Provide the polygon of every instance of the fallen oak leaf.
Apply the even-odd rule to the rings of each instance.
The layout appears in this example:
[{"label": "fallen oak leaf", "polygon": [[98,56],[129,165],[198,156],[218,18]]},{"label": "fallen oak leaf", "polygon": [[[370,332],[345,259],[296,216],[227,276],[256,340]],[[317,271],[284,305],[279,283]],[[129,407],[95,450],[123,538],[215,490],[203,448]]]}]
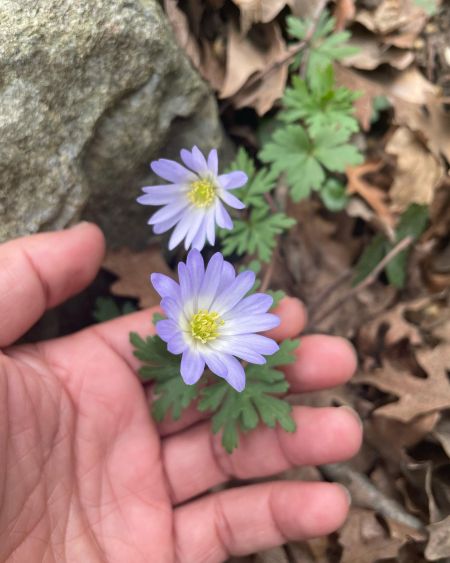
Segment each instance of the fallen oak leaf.
[{"label": "fallen oak leaf", "polygon": [[408,422],[424,414],[450,408],[450,383],[446,372],[450,369],[450,344],[444,342],[433,349],[417,352],[417,361],[429,376],[425,378],[416,377],[406,370],[399,369],[386,360],[384,367],[370,374],[356,376],[354,383],[362,383],[374,386],[380,390],[398,397],[398,401],[382,406],[375,411],[377,415],[393,418],[404,422]]},{"label": "fallen oak leaf", "polygon": [[[237,107],[251,106],[255,108],[260,116],[266,113],[273,105],[276,100],[282,97],[288,76],[287,62],[290,57],[290,52],[287,48],[277,22],[259,28],[259,38],[266,48],[264,48],[246,36],[242,36],[233,23],[229,23],[228,35],[225,78],[219,94],[219,98],[232,98],[232,103]],[[272,72],[267,72],[268,68]]]},{"label": "fallen oak leaf", "polygon": [[385,149],[387,153],[396,157],[397,161],[393,183],[389,192],[395,211],[401,212],[408,208],[413,202],[423,205],[430,205],[434,197],[434,193],[444,174],[444,169],[441,162],[430,152],[426,148],[412,132],[407,127],[399,127],[394,133],[387,144]]},{"label": "fallen oak leaf", "polygon": [[350,166],[346,168],[346,173],[348,180],[347,189],[347,193],[351,195],[356,194],[366,201],[375,212],[380,221],[391,231],[394,224],[394,218],[386,203],[386,193],[380,189],[374,186],[363,179],[363,176],[370,173],[378,172],[384,164],[380,161],[376,162],[366,162],[360,165],[354,166]]},{"label": "fallen oak leaf", "polygon": [[270,22],[287,6],[292,7],[293,0],[233,0],[233,3],[239,8],[241,16],[240,21],[240,25],[242,34],[246,34],[247,32],[254,23],[266,23]]},{"label": "fallen oak leaf", "polygon": [[108,252],[106,257],[102,266],[113,273],[118,276],[118,280],[113,283],[110,289],[113,295],[138,298],[140,307],[145,308],[160,304],[161,299],[150,283],[149,277],[152,272],[158,272],[173,277],[173,273],[167,265],[162,256],[160,247],[155,245],[142,252],[135,252],[126,247],[118,250]]}]

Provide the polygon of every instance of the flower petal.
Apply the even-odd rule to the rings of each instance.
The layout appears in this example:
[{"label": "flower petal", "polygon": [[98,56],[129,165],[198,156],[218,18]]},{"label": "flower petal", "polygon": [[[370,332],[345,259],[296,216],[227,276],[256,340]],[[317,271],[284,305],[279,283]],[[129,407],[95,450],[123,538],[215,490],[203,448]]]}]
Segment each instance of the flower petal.
[{"label": "flower petal", "polygon": [[221,334],[228,335],[244,334],[256,332],[262,332],[279,326],[280,320],[278,316],[270,313],[263,313],[265,314],[243,315],[239,315],[232,318],[228,318],[225,323],[225,325],[221,331]]},{"label": "flower petal", "polygon": [[181,375],[185,383],[189,385],[195,384],[199,380],[203,373],[205,366],[205,361],[198,352],[194,351],[188,347],[183,353],[181,363]]},{"label": "flower petal", "polygon": [[203,220],[191,244],[192,248],[199,250],[199,251],[203,249],[205,245],[206,239],[206,225],[205,220]]},{"label": "flower petal", "polygon": [[161,208],[152,215],[147,224],[153,225],[158,223],[162,221],[166,221],[187,209],[188,205],[187,201],[183,198],[180,198],[169,204]]},{"label": "flower petal", "polygon": [[189,275],[190,276],[193,290],[194,293],[197,294],[204,277],[205,269],[203,257],[199,251],[195,249],[192,249],[187,256],[186,264]]},{"label": "flower petal", "polygon": [[[209,344],[214,348],[221,352],[233,354],[247,361],[254,363],[265,363],[263,356],[271,355],[279,350],[278,344],[272,339],[259,334],[240,334],[235,336],[225,336],[219,339],[214,340]],[[264,360],[262,361],[255,361],[249,358],[255,354]],[[217,346],[212,345],[217,342]]]},{"label": "flower petal", "polygon": [[206,230],[207,238],[210,245],[213,246],[215,243],[215,229],[216,225],[215,220],[215,212],[214,208],[211,208],[208,212],[205,218]]},{"label": "flower petal", "polygon": [[211,258],[206,269],[204,278],[200,288],[198,299],[198,308],[210,310],[211,305],[214,300],[217,291],[220,283],[224,260],[221,253],[217,251]]},{"label": "flower petal", "polygon": [[269,295],[261,293],[256,293],[244,298],[232,309],[226,313],[223,318],[225,320],[246,315],[260,314],[265,313],[269,310],[273,303],[273,298]]},{"label": "flower petal", "polygon": [[175,225],[178,223],[181,218],[183,214],[183,210],[180,210],[178,213],[169,219],[157,223],[157,224],[153,225],[153,232],[156,234],[160,234],[165,232],[169,230]]},{"label": "flower petal", "polygon": [[161,301],[161,306],[165,313],[168,318],[178,323],[180,316],[182,313],[182,309],[179,301],[175,300],[170,297],[164,297]]},{"label": "flower petal", "polygon": [[215,374],[223,378],[225,378],[228,372],[227,366],[221,360],[222,355],[213,351],[209,349],[207,351],[201,351],[202,355],[209,369]]},{"label": "flower petal", "polygon": [[205,213],[203,209],[192,209],[190,212],[191,224],[189,229],[184,240],[184,244],[186,251],[190,247],[193,240],[198,231],[201,227],[202,223],[205,219]]},{"label": "flower petal", "polygon": [[163,185],[148,186],[141,189],[146,193],[137,198],[137,202],[144,205],[162,205],[170,203],[178,198],[184,192],[184,186],[177,184],[169,185],[171,184],[165,184]]},{"label": "flower petal", "polygon": [[188,208],[184,212],[180,220],[176,226],[169,240],[169,244],[168,246],[169,250],[172,250],[185,238],[192,227],[193,221],[195,216],[193,212]]},{"label": "flower petal", "polygon": [[224,290],[229,288],[235,280],[236,276],[235,270],[232,264],[226,261],[224,261],[222,269],[221,279],[216,295],[220,295]]},{"label": "flower petal", "polygon": [[166,297],[170,297],[175,300],[179,301],[181,295],[180,291],[180,287],[174,280],[167,276],[163,274],[157,273],[153,273],[150,277],[151,282],[154,288],[157,292],[162,298]]},{"label": "flower petal", "polygon": [[244,369],[240,363],[236,358],[231,355],[227,354],[222,354],[220,357],[221,361],[226,365],[227,369],[227,374],[225,377],[226,381],[237,391],[240,392],[244,390],[245,386],[245,373]]},{"label": "flower petal", "polygon": [[233,228],[233,222],[228,212],[223,205],[219,199],[217,199],[215,207],[215,216],[217,224],[222,228],[229,230]]},{"label": "flower petal", "polygon": [[218,171],[218,154],[216,149],[212,149],[209,154],[208,157],[207,164],[208,168],[213,175],[217,177]]},{"label": "flower petal", "polygon": [[218,177],[219,182],[222,187],[227,190],[239,188],[245,185],[248,181],[248,177],[246,173],[242,171],[234,171],[229,173],[223,174]]},{"label": "flower petal", "polygon": [[245,208],[245,204],[232,194],[228,192],[225,190],[221,190],[217,192],[219,196],[227,205],[236,209],[241,209]]},{"label": "flower petal", "polygon": [[244,271],[238,275],[234,281],[228,289],[223,291],[221,294],[218,294],[212,305],[213,310],[217,311],[221,315],[222,315],[234,307],[245,295],[253,286],[255,282],[255,274],[251,271]]},{"label": "flower petal", "polygon": [[178,327],[176,323],[172,320],[165,319],[157,322],[155,326],[157,334],[160,338],[166,342],[170,341],[176,334],[180,332]]},{"label": "flower petal", "polygon": [[208,172],[208,168],[206,160],[201,152],[195,145],[191,151],[186,149],[182,149],[180,153],[181,158],[186,166],[198,174],[204,174]]},{"label": "flower petal", "polygon": [[195,175],[186,168],[177,162],[169,159],[158,159],[160,160],[153,161],[150,166],[154,173],[167,181],[175,183],[186,183],[195,180]]},{"label": "flower petal", "polygon": [[189,347],[183,336],[181,332],[177,332],[167,343],[167,349],[171,354],[177,355],[182,353]]}]

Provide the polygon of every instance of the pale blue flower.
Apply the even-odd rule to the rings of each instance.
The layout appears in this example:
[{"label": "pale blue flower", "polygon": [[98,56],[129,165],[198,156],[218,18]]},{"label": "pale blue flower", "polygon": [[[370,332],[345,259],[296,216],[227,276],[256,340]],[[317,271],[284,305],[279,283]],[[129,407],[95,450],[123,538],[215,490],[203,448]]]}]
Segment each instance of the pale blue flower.
[{"label": "pale blue flower", "polygon": [[167,184],[144,187],[145,195],[140,196],[137,201],[143,205],[164,206],[151,216],[148,223],[153,226],[154,234],[161,234],[175,227],[169,241],[169,249],[174,249],[183,239],[186,250],[191,247],[201,250],[207,241],[214,246],[216,225],[225,229],[230,229],[234,226],[230,216],[223,204],[240,210],[246,206],[229,191],[243,186],[249,180],[243,171],[235,171],[225,174],[218,175],[218,155],[215,149],[211,150],[207,159],[195,145],[191,151],[182,149],[180,155],[185,166],[169,159],[160,159],[152,162],[151,167],[154,173],[171,183]]},{"label": "pale blue flower", "polygon": [[265,364],[264,355],[273,355],[279,348],[274,340],[256,333],[268,330],[279,325],[279,316],[268,313],[273,301],[271,296],[261,293],[256,293],[245,297],[254,285],[256,275],[249,270],[236,275],[233,265],[223,259],[222,253],[214,253],[206,268],[201,253],[194,249],[189,252],[186,262],[178,264],[179,283],[162,274],[152,274],[151,279],[153,286],[162,298],[161,305],[167,317],[156,324],[157,333],[167,344],[168,351],[176,355],[181,354],[181,376],[186,384],[195,384],[202,375],[206,366],[215,374],[223,378],[239,392],[245,388],[245,371],[237,358],[253,364]]}]

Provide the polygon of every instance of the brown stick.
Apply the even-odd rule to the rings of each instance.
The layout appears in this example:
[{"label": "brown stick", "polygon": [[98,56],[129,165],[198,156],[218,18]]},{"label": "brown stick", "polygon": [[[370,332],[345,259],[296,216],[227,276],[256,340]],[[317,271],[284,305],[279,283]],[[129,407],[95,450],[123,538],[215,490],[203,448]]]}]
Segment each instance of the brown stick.
[{"label": "brown stick", "polygon": [[424,531],[424,524],[417,518],[409,513],[396,501],[388,497],[373,485],[371,481],[364,475],[354,470],[350,467],[344,464],[333,464],[320,466],[320,471],[327,479],[341,483],[349,490],[354,505],[364,508],[371,508],[387,518],[391,519],[407,526],[420,532]]},{"label": "brown stick", "polygon": [[379,275],[391,261],[399,254],[411,245],[413,241],[413,237],[409,236],[401,240],[379,263],[366,278],[365,278],[358,284],[350,290],[335,303],[323,312],[316,318],[311,319],[311,323],[318,324],[340,307],[347,301],[369,286],[376,281]]}]

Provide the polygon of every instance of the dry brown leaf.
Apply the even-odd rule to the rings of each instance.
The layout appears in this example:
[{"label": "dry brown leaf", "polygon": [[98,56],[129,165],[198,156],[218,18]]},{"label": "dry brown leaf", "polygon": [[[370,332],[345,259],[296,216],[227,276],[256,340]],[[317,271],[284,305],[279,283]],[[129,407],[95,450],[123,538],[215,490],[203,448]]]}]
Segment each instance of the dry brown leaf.
[{"label": "dry brown leaf", "polygon": [[374,511],[359,508],[352,508],[346,522],[340,532],[339,542],[343,547],[343,552],[340,563],[374,563],[380,559],[395,558],[401,546],[405,542],[399,539],[387,537],[386,532],[383,527],[378,521]]},{"label": "dry brown leaf", "polygon": [[[247,37],[241,36],[235,26],[230,23],[227,48],[227,67],[225,80],[220,93],[221,98],[233,97],[233,104],[237,107],[254,107],[260,116],[266,113],[283,94],[287,78],[288,70],[286,65],[281,65],[269,72],[265,72],[267,68],[271,68],[276,62],[285,58],[287,52],[287,48],[278,24],[274,22],[260,29],[262,42],[268,47],[263,49]],[[252,77],[253,86],[246,88],[245,84]],[[261,80],[255,81],[259,73]]]},{"label": "dry brown leaf", "polygon": [[215,91],[220,91],[223,86],[225,78],[225,49],[222,38],[217,38],[214,43],[201,39],[202,53],[201,65],[199,69],[202,75],[208,82]]},{"label": "dry brown leaf", "polygon": [[161,299],[152,286],[149,280],[150,274],[154,272],[163,273],[173,277],[173,273],[169,268],[163,258],[160,247],[155,245],[144,251],[140,252],[134,252],[127,248],[108,252],[103,264],[103,267],[118,276],[119,279],[112,284],[111,291],[114,295],[138,298],[140,307],[145,308],[160,304]]},{"label": "dry brown leaf", "polygon": [[164,8],[171,24],[178,44],[190,59],[195,67],[199,69],[200,63],[200,50],[197,41],[190,31],[188,19],[186,15],[178,6],[178,0],[164,0]]},{"label": "dry brown leaf", "polygon": [[352,167],[347,167],[346,172],[348,180],[347,191],[350,194],[356,194],[363,198],[375,212],[382,223],[389,229],[393,228],[394,222],[394,218],[386,203],[386,193],[378,188],[368,183],[362,176],[379,171],[383,164],[380,162],[366,162],[361,165]]},{"label": "dry brown leaf", "polygon": [[374,70],[383,64],[387,64],[392,67],[398,70],[405,70],[414,60],[414,54],[409,50],[403,49],[393,46],[387,47],[379,42],[376,37],[369,33],[362,30],[358,30],[353,33],[351,38],[348,43],[358,49],[358,52],[346,58],[343,62],[344,65],[354,67],[361,70]]},{"label": "dry brown leaf", "polygon": [[343,30],[348,22],[353,20],[356,12],[355,7],[354,0],[337,0],[336,8],[334,14],[334,15],[336,21],[335,30]]},{"label": "dry brown leaf", "polygon": [[403,212],[413,203],[425,205],[430,205],[433,199],[436,188],[439,184],[444,174],[444,170],[440,161],[428,151],[415,135],[407,127],[399,127],[393,134],[385,148],[386,152],[396,157],[397,163],[393,184],[390,189],[390,196],[395,212]]},{"label": "dry brown leaf", "polygon": [[[410,322],[405,318],[405,314],[409,309],[414,308],[423,307],[431,301],[428,297],[419,299],[411,302],[402,302],[378,315],[370,321],[364,324],[358,332],[357,337],[358,348],[364,353],[372,355],[376,353],[382,344],[384,348],[388,348],[405,339],[413,346],[417,346],[423,343],[423,339],[417,325]],[[379,341],[382,335],[382,342]]]},{"label": "dry brown leaf", "polygon": [[404,38],[399,46],[411,48],[414,41],[425,25],[427,20],[427,17],[424,11],[409,0],[382,0],[374,11],[360,10],[355,19],[359,23],[374,33],[383,35],[382,40],[386,42],[391,42],[398,38]]},{"label": "dry brown leaf", "polygon": [[240,21],[241,30],[242,34],[246,34],[247,32],[254,23],[266,23],[270,22],[278,15],[281,10],[287,6],[292,7],[292,0],[233,0],[233,3],[239,7],[241,16]]},{"label": "dry brown leaf", "polygon": [[446,518],[429,526],[428,528],[430,535],[428,543],[425,550],[425,555],[428,560],[433,561],[443,558],[450,557],[450,516],[447,516]]},{"label": "dry brown leaf", "polygon": [[423,135],[426,139],[429,147],[435,156],[443,155],[449,163],[450,161],[450,117],[443,108],[442,104],[437,97],[431,94],[425,103],[425,109],[421,106],[414,104],[395,103],[393,99],[396,110],[396,117],[398,122]]},{"label": "dry brown leaf", "polygon": [[443,343],[431,350],[417,351],[417,359],[419,364],[427,374],[427,378],[416,377],[407,371],[398,368],[386,360],[383,368],[372,373],[356,377],[354,382],[370,384],[385,392],[397,396],[400,400],[382,406],[375,411],[377,415],[393,418],[404,422],[408,422],[421,415],[450,408],[450,383],[447,376],[447,372],[450,368],[450,347],[449,343]]}]

